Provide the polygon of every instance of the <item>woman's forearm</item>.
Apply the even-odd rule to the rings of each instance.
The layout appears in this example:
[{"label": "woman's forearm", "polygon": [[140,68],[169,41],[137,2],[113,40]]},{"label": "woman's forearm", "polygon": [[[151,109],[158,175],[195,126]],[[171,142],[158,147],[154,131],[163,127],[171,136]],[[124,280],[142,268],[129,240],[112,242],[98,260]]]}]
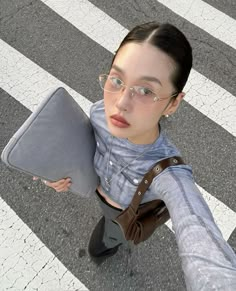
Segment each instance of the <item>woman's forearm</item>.
[{"label": "woman's forearm", "polygon": [[191,178],[186,175],[179,172],[170,171],[162,176],[162,198],[165,202],[169,210],[179,250],[179,254],[181,258],[183,269],[188,290],[236,290],[236,256],[234,252],[227,242],[223,238],[219,229],[215,223],[211,213],[207,205],[197,187]]}]

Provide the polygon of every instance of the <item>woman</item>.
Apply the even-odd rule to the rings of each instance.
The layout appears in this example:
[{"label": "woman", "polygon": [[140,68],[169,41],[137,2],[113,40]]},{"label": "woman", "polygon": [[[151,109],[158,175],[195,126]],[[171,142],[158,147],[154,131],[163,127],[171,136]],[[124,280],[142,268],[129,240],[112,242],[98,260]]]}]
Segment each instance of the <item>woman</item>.
[{"label": "woman", "polygon": [[[100,180],[96,195],[103,211],[104,215],[96,226],[91,236],[88,249],[91,257],[94,261],[100,262],[117,252],[120,245],[126,243],[120,228],[113,220],[124,209],[129,205],[137,187],[144,174],[157,162],[166,158],[181,155],[175,147],[162,132],[159,122],[162,116],[171,115],[176,111],[184,96],[183,88],[188,78],[192,65],[192,49],[184,35],[175,27],[169,24],[160,25],[155,22],[150,22],[136,27],[130,31],[121,44],[114,57],[109,73],[100,75],[99,80],[101,86],[104,91],[104,100],[97,101],[91,108],[91,122],[94,128],[97,145],[94,161],[94,165]],[[236,257],[233,251],[223,238],[220,231],[216,225],[209,209],[193,180],[191,167],[187,165],[180,165],[168,168],[155,178],[146,193],[142,202],[160,199],[164,201],[169,211],[178,246],[188,290],[236,290]],[[71,182],[69,178],[52,183],[45,183],[59,192],[66,191],[70,188]]]}]

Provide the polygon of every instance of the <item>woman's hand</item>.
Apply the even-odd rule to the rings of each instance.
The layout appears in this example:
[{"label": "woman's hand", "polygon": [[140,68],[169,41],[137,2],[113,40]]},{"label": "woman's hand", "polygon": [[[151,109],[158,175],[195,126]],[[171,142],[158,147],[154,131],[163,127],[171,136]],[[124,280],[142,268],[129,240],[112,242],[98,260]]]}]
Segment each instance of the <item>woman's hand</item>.
[{"label": "woman's hand", "polygon": [[[70,186],[71,186],[72,182],[71,184],[71,178],[66,178],[59,180],[55,182],[51,182],[44,180],[41,181],[47,186],[52,188],[57,192],[64,192],[68,191]],[[34,181],[40,179],[37,177],[33,177],[33,179]]]}]

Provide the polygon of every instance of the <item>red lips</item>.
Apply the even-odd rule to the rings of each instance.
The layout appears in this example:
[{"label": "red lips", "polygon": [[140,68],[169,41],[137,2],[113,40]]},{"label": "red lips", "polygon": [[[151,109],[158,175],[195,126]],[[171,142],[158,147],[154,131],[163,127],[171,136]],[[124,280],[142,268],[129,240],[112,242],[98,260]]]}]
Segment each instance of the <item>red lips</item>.
[{"label": "red lips", "polygon": [[111,118],[110,116],[112,124],[118,127],[125,128],[125,127],[129,127],[130,125],[124,118],[117,114],[114,115],[111,116]]}]

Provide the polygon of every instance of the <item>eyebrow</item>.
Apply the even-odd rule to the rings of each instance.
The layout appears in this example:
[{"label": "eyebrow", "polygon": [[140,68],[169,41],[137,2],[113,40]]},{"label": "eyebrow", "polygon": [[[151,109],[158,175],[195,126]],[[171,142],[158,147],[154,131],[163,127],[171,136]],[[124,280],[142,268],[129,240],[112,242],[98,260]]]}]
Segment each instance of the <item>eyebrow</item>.
[{"label": "eyebrow", "polygon": [[[160,80],[158,78],[150,76],[143,76],[139,79],[141,80],[145,80],[158,83],[159,84],[162,86],[162,84]],[[119,72],[124,74],[124,72],[121,68],[116,65],[112,65],[111,69],[112,68],[118,71]]]}]

